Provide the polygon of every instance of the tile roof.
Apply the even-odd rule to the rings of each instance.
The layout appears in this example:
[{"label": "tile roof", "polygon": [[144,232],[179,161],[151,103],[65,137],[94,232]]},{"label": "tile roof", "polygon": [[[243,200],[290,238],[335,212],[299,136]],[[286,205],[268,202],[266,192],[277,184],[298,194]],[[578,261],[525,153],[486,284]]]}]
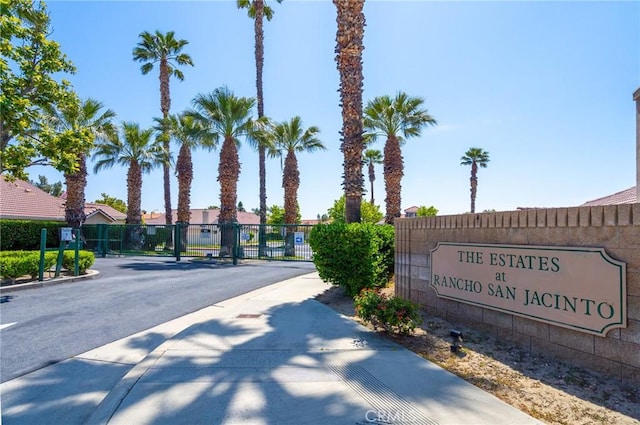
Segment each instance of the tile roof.
[{"label": "tile roof", "polygon": [[[217,209],[191,209],[191,218],[190,223],[195,224],[217,224],[219,212],[221,210]],[[243,212],[237,211],[237,218],[239,224],[260,224],[260,217],[252,212]],[[154,224],[158,225],[165,224],[165,214],[161,213],[157,214],[152,213],[143,215],[145,224]],[[172,223],[177,222],[177,210],[173,210],[172,219]]]},{"label": "tile roof", "polygon": [[65,221],[65,213],[64,200],[53,196],[35,186],[27,182],[20,180],[16,180],[12,182],[6,181],[4,175],[0,180],[0,217],[6,219],[25,219],[44,220]]},{"label": "tile roof", "polygon": [[[0,217],[6,219],[21,219],[42,220],[65,221],[65,205],[66,197],[56,197],[25,181],[20,180],[16,180],[12,182],[6,181],[4,175],[0,180]],[[94,203],[85,203],[85,215],[90,216],[97,213],[101,213],[109,219],[113,221],[125,221],[126,215],[107,205]]]},{"label": "tile roof", "polygon": [[580,206],[598,206],[603,205],[626,204],[630,204],[638,202],[637,197],[636,190],[635,186],[628,189],[610,195],[586,202]]}]

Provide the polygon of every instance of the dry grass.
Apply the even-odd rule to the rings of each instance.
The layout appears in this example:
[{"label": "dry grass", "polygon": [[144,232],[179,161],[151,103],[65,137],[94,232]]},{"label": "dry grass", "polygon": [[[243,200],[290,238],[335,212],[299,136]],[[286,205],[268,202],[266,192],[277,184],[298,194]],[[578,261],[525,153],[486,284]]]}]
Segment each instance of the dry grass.
[{"label": "dry grass", "polygon": [[[611,379],[540,354],[530,353],[511,343],[500,341],[470,329],[461,329],[464,334],[463,349],[455,355],[450,351],[451,339],[448,332],[456,326],[441,319],[425,316],[423,325],[411,336],[402,337],[379,332],[397,343],[411,350],[526,413],[548,424],[575,425],[601,424],[606,425],[640,425],[640,388],[630,382]],[[352,299],[345,295],[341,288],[332,287],[316,298],[346,316],[357,320]],[[393,293],[393,288],[386,288],[387,292]]]}]

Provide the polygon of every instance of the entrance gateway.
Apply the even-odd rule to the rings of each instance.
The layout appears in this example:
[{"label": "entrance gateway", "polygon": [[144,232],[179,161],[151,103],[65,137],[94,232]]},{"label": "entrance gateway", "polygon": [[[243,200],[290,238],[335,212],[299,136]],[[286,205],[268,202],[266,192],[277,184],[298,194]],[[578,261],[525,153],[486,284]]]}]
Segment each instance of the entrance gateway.
[{"label": "entrance gateway", "polygon": [[604,337],[610,329],[627,327],[626,264],[610,257],[603,248],[482,244],[467,244],[440,242],[432,251],[431,285],[437,296],[508,313]]}]

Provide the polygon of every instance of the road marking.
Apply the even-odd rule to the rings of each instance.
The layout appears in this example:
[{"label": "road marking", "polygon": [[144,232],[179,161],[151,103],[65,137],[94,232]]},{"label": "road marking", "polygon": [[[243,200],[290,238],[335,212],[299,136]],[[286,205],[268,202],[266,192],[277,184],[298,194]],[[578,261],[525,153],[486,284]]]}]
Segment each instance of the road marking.
[{"label": "road marking", "polygon": [[14,323],[0,324],[0,330],[7,328],[16,324],[18,322],[12,322]]}]

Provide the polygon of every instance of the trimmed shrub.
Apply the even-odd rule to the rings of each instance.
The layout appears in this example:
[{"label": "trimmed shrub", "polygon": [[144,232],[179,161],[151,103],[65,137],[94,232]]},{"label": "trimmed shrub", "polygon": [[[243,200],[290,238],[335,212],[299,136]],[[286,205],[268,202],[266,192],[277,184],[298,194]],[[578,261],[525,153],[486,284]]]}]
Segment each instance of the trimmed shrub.
[{"label": "trimmed shrub", "polygon": [[[79,264],[79,273],[84,274],[87,269],[91,267],[95,261],[95,256],[93,252],[81,250],[79,252],[78,266]],[[72,271],[74,270],[75,250],[65,250],[63,256],[63,260],[62,264],[64,268]]]},{"label": "trimmed shrub", "polygon": [[379,326],[385,329],[387,332],[405,335],[412,333],[418,325],[422,323],[419,306],[416,304],[398,297],[393,296],[389,297],[374,289],[364,289],[354,298],[357,315],[365,322],[372,323],[375,330]]},{"label": "trimmed shrub", "polygon": [[[22,276],[28,275],[35,279],[38,275],[39,269],[40,251],[6,251],[1,253],[0,258],[0,274],[3,279],[9,279],[14,280]],[[57,252],[45,252],[45,260],[44,269],[46,270],[55,265],[57,257]]]},{"label": "trimmed shrub", "polygon": [[47,229],[47,247],[55,247],[59,246],[59,228],[67,226],[64,222],[46,221],[12,220],[0,220],[0,230],[2,234],[2,238],[0,238],[0,251],[21,250],[39,250],[40,246],[40,235],[42,227]]},{"label": "trimmed shrub", "polygon": [[325,281],[343,287],[350,296],[355,296],[364,288],[377,288],[385,286],[393,274],[394,268],[394,228],[390,225],[332,223],[315,225],[310,234],[309,242],[313,252],[313,260],[321,278]]}]

